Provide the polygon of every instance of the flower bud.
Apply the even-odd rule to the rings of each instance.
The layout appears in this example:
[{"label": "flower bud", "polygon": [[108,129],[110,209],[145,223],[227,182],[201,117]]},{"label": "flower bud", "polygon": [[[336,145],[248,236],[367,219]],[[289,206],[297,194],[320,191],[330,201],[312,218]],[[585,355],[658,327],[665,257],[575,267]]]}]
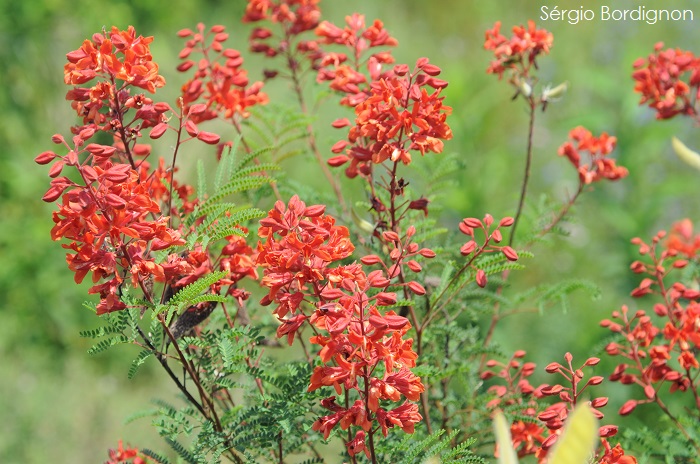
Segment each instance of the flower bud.
[{"label": "flower bud", "polygon": [[550,101],[559,97],[563,95],[567,91],[569,83],[565,82],[560,84],[553,88],[548,86],[543,90],[541,99],[546,102],[546,101]]},{"label": "flower bud", "polygon": [[487,284],[487,277],[485,273],[482,269],[479,269],[476,274],[476,275],[475,279],[478,286],[484,288]]},{"label": "flower bud", "polygon": [[506,246],[501,249],[502,252],[506,257],[509,261],[516,261],[519,259],[518,255],[515,251],[514,249],[509,246]]},{"label": "flower bud", "polygon": [[619,411],[619,414],[624,416],[630,414],[636,407],[638,403],[637,400],[629,400],[623,404]]},{"label": "flower bud", "polygon": [[499,226],[502,227],[507,227],[511,226],[514,222],[514,219],[511,217],[505,217],[499,222]]},{"label": "flower bud", "polygon": [[420,272],[422,269],[422,267],[419,263],[414,260],[411,260],[406,263],[409,269],[414,272]]},{"label": "flower bud", "polygon": [[341,128],[346,127],[351,125],[351,123],[348,118],[340,118],[342,119],[337,119],[332,123],[332,127],[337,128]]},{"label": "flower bud", "polygon": [[560,364],[556,362],[551,362],[553,363],[548,364],[545,369],[546,372],[551,374],[556,372],[562,367]]},{"label": "flower bud", "polygon": [[50,151],[45,151],[36,157],[34,161],[38,164],[43,165],[47,164],[53,160],[57,155],[54,152]]},{"label": "flower bud", "polygon": [[612,437],[612,436],[616,435],[618,431],[618,427],[614,425],[606,425],[599,428],[599,436],[602,438]]},{"label": "flower bud", "polygon": [[591,406],[594,408],[600,408],[606,406],[608,402],[608,398],[606,397],[599,397],[591,401]]},{"label": "flower bud", "polygon": [[328,165],[332,166],[333,167],[338,167],[348,162],[350,158],[345,155],[339,155],[329,158],[327,161]]},{"label": "flower bud", "polygon": [[473,228],[472,228],[468,226],[463,222],[460,222],[459,227],[460,232],[464,233],[462,234],[473,236]]},{"label": "flower bud", "polygon": [[646,385],[644,388],[644,392],[646,396],[648,399],[652,399],[656,396],[656,392],[653,386],[651,385]]},{"label": "flower bud", "polygon": [[319,205],[314,205],[306,207],[305,211],[304,211],[303,215],[307,217],[317,217],[322,215],[325,211],[326,206],[321,204]]},{"label": "flower bud", "polygon": [[216,134],[209,132],[202,131],[197,134],[197,139],[198,139],[205,143],[210,145],[214,145],[218,143],[220,140],[220,136]]},{"label": "flower bud", "polygon": [[417,252],[422,256],[426,258],[433,258],[437,255],[436,254],[433,250],[426,248],[423,248]]},{"label": "flower bud", "polygon": [[483,227],[482,223],[479,219],[475,218],[466,218],[461,222],[466,226],[472,228],[481,228]]},{"label": "flower bud", "polygon": [[372,265],[381,263],[382,261],[380,257],[376,255],[367,255],[361,258],[361,262],[366,265]]},{"label": "flower bud", "polygon": [[408,283],[409,290],[410,289],[414,294],[419,295],[425,295],[426,291],[424,287],[419,283],[415,281],[412,281]]},{"label": "flower bud", "polygon": [[382,233],[382,235],[385,241],[390,242],[397,242],[399,241],[399,237],[397,233],[393,231],[387,230]]},{"label": "flower bud", "polygon": [[464,256],[466,256],[472,253],[476,248],[476,243],[474,240],[470,240],[470,241],[464,244],[460,249],[460,253]]}]

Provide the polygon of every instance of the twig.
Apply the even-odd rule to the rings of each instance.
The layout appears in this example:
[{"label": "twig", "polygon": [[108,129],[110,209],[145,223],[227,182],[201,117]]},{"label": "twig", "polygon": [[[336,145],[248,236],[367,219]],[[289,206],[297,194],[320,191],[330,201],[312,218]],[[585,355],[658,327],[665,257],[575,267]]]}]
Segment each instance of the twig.
[{"label": "twig", "polygon": [[530,176],[532,156],[532,146],[534,129],[535,113],[537,105],[533,97],[530,97],[529,101],[530,105],[530,115],[527,147],[525,169],[522,183],[520,196],[518,205],[508,244],[509,246],[513,246],[517,226],[519,222],[524,206]]}]

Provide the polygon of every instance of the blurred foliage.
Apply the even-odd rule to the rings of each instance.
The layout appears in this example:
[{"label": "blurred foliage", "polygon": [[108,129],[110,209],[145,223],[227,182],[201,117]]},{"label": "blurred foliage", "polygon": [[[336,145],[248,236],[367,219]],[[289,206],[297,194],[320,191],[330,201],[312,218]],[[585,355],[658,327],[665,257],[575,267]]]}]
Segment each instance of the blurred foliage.
[{"label": "blurred foliage", "polygon": [[[156,0],[97,2],[58,0],[23,2],[1,1],[0,25],[0,177],[0,210],[4,214],[0,235],[0,294],[4,300],[0,308],[0,352],[5,366],[0,385],[0,406],[4,419],[0,427],[0,462],[100,462],[120,438],[134,445],[160,449],[161,442],[145,420],[124,427],[123,420],[156,396],[166,396],[173,390],[153,365],[147,365],[132,382],[126,380],[127,365],[137,351],[127,349],[91,357],[85,353],[90,343],[78,337],[78,331],[96,326],[93,314],[81,307],[87,287],[74,285],[59,246],[50,240],[51,206],[39,201],[49,183],[44,170],[32,163],[35,155],[51,147],[50,136],[56,131],[67,133],[67,122],[75,118],[65,101],[62,69],[66,53],[103,27],[134,25],[140,34],[155,36],[152,52],[169,84],[163,98],[172,102],[183,79],[174,71],[181,42],[175,31],[199,22],[224,24],[232,35],[231,44],[245,52],[249,26],[239,24],[245,1],[176,0],[166,3]],[[569,81],[569,94],[537,116],[531,202],[546,194],[562,200],[577,185],[574,171],[555,153],[571,128],[583,124],[595,133],[606,131],[618,137],[617,160],[631,172],[623,182],[597,186],[576,208],[576,221],[568,226],[572,236],[535,248],[535,256],[513,282],[521,289],[564,276],[592,280],[602,288],[602,296],[597,302],[584,295],[573,299],[566,314],[558,307],[506,319],[497,337],[506,350],[525,349],[541,366],[570,350],[578,358],[590,355],[606,335],[597,322],[628,300],[636,278],[626,270],[636,254],[628,239],[637,235],[645,237],[683,217],[698,218],[697,172],[688,169],[671,152],[670,137],[676,135],[697,150],[700,138],[689,120],[656,122],[652,110],[639,107],[630,76],[632,61],[649,54],[657,41],[698,52],[700,11],[695,1],[664,1],[663,8],[694,8],[697,22],[671,22],[652,25],[636,22],[539,22],[556,37],[550,56],[541,60],[543,84]],[[505,28],[539,18],[541,3],[446,0],[438,3],[413,0],[359,0],[351,4],[327,1],[321,4],[327,19],[337,23],[354,10],[382,20],[400,43],[395,55],[398,61],[411,64],[422,55],[443,68],[443,77],[450,82],[445,103],[455,108],[450,123],[455,135],[445,150],[455,152],[462,168],[457,185],[442,197],[446,207],[440,219],[448,227],[455,227],[459,218],[490,213],[497,217],[514,213],[524,160],[527,113],[520,101],[512,102],[509,86],[484,72],[490,57],[483,49],[483,32],[499,19]],[[328,101],[319,105],[317,126],[321,149],[326,152],[343,134],[326,128],[334,118],[350,116]],[[294,158],[285,165],[291,179],[299,178],[323,189],[322,177],[307,174],[317,168],[310,159]],[[607,414],[614,422],[625,391],[614,392]],[[259,57],[246,56],[252,79],[259,79],[263,63]],[[355,200],[364,199],[356,184],[343,179],[344,191]],[[615,1],[615,8],[638,6],[638,1]],[[280,86],[271,98],[290,98]],[[561,1],[558,6],[579,8],[579,3]],[[424,162],[439,163],[439,158],[429,154]]]}]

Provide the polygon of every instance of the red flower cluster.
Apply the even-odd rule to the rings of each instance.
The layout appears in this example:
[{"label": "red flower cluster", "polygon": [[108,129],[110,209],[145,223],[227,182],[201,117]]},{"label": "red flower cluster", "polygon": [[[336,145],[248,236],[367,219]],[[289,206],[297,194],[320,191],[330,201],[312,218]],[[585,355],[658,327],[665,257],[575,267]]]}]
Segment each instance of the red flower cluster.
[{"label": "red flower cluster", "polygon": [[121,463],[140,464],[146,464],[152,461],[144,456],[139,456],[138,448],[131,448],[127,447],[126,450],[123,446],[122,440],[120,440],[117,449],[109,449],[109,459],[105,464],[117,464]]},{"label": "red flower cluster", "polygon": [[[178,133],[178,145],[195,138],[210,144],[219,143],[218,135],[199,130],[193,121],[207,109],[202,104],[189,107],[187,116],[175,116],[179,123],[178,127],[171,127],[164,113],[172,111],[168,104],[156,103],[142,94],[130,96],[130,87],[140,87],[151,91],[164,84],[149,53],[150,38],[137,37],[131,26],[126,32],[113,29],[109,40],[98,34],[76,51],[69,53],[66,68],[66,83],[83,84],[96,77],[98,81],[92,88],[75,88],[67,94],[82,117],[84,125],[73,128],[74,136],[70,145],[60,134],[51,139],[66,149],[64,157],[52,151],[43,152],[34,160],[40,164],[53,163],[49,173],[53,180],[43,199],[48,202],[60,200],[53,218],[55,225],[51,231],[53,240],[67,239],[67,262],[79,284],[89,273],[94,284],[88,292],[101,295],[96,313],[100,314],[125,309],[125,304],[120,300],[121,288],[125,281],[143,289],[146,300],[155,301],[152,291],[153,280],[168,285],[173,292],[216,268],[207,250],[194,250],[186,254],[172,253],[162,261],[156,261],[154,252],[185,244],[182,235],[190,231],[172,228],[172,220],[161,212],[164,206],[174,216],[193,211],[195,204],[188,199],[194,191],[190,186],[180,184],[173,179],[174,167],[166,168],[162,158],[154,171],[145,159],[136,163],[133,155],[150,156],[150,146],[138,143],[143,128],[150,128],[150,138],[159,138],[170,128]],[[229,293],[236,293],[235,283],[246,275],[255,275],[251,249],[231,237],[216,265],[231,272],[211,289],[218,293],[223,285],[229,285]],[[114,139],[112,146],[88,142],[100,131],[110,132]],[[60,175],[66,166],[75,169],[77,175],[69,177]],[[176,209],[171,197],[177,195],[182,201],[181,211]],[[184,130],[191,138],[181,137]],[[118,87],[118,80],[125,81]]]},{"label": "red flower cluster", "polygon": [[[119,153],[109,153],[127,159],[135,167],[132,156],[150,154],[150,146],[134,143],[141,135],[141,129],[155,126],[167,120],[164,114],[171,110],[168,104],[155,102],[141,93],[131,96],[130,91],[132,87],[146,90],[152,93],[165,84],[165,79],[158,74],[158,66],[152,59],[149,48],[153,38],[149,37],[136,36],[134,28],[130,26],[125,32],[113,27],[108,39],[102,34],[95,34],[92,41],[86,40],[80,48],[67,54],[68,63],[64,67],[65,84],[78,86],[98,79],[92,86],[74,88],[67,92],[66,99],[71,101],[71,106],[83,120],[83,125],[72,129],[75,136],[84,129],[101,130],[112,133],[115,138],[114,146]],[[128,123],[124,116],[129,111],[135,111],[134,116]],[[107,153],[101,153],[102,158],[109,158]]]},{"label": "red flower cluster", "polygon": [[[494,220],[490,214],[486,214],[483,221],[476,218],[466,218],[461,221],[459,225],[460,232],[472,238],[460,248],[460,253],[464,256],[471,256],[468,266],[481,254],[486,253],[501,252],[510,261],[517,261],[519,258],[517,252],[509,246],[492,245],[491,242],[500,243],[503,239],[501,228],[506,228],[512,226],[514,222],[513,217],[506,217],[500,220],[498,225],[492,233],[490,229]],[[476,283],[482,288],[486,286],[487,282],[487,277],[485,272],[481,269],[476,269]],[[484,236],[484,241],[480,246],[476,241],[475,230],[481,230]]]},{"label": "red flower cluster", "polygon": [[604,453],[598,462],[598,464],[637,464],[637,459],[630,455],[626,455],[624,451],[619,443],[612,448],[605,438],[601,439],[604,449]]},{"label": "red flower cluster", "polygon": [[[314,33],[322,38],[320,43],[340,45],[349,49],[350,57],[346,53],[324,52],[321,62],[321,68],[317,76],[317,82],[330,81],[329,88],[345,94],[339,103],[353,107],[369,98],[370,88],[369,82],[375,82],[382,78],[388,78],[393,75],[392,71],[383,71],[382,65],[395,63],[390,51],[369,53],[371,49],[379,47],[394,47],[398,45],[398,41],[387,32],[380,20],[376,20],[367,28],[364,15],[355,14],[345,17],[346,27],[341,28],[327,21],[322,22],[316,29]],[[360,70],[366,66],[369,79]]]},{"label": "red flower cluster", "polygon": [[[341,140],[331,148],[334,153],[346,153],[327,160],[330,165],[338,167],[350,161],[350,165],[346,170],[346,175],[352,178],[359,174],[370,175],[373,164],[380,164],[388,160],[396,163],[400,161],[408,165],[411,161],[411,150],[418,150],[422,155],[429,151],[440,153],[443,149],[443,140],[452,139],[452,131],[445,121],[452,108],[443,105],[444,97],[440,97],[440,91],[447,86],[447,82],[434,78],[442,72],[439,67],[429,64],[425,57],[417,61],[415,69],[411,72],[407,65],[398,65],[393,68],[393,76],[372,83],[370,96],[355,107],[355,126],[350,129],[348,140]],[[334,127],[341,128],[351,124],[346,118],[335,122]],[[430,87],[434,90],[430,94],[426,87]]]},{"label": "red flower cluster", "polygon": [[[580,400],[580,397],[587,387],[601,384],[604,379],[600,376],[591,376],[583,386],[579,386],[584,379],[583,368],[597,365],[601,359],[595,358],[589,358],[578,368],[574,369],[572,365],[573,356],[569,353],[565,353],[567,367],[555,362],[548,365],[544,370],[551,374],[557,373],[562,376],[570,386],[564,386],[560,384],[550,385],[543,385],[538,389],[543,397],[550,396],[558,396],[561,401],[549,406],[537,417],[544,422],[551,434],[542,444],[542,456],[546,453],[557,440],[565,421]],[[608,397],[598,397],[589,402],[593,414],[600,420],[604,415],[598,409],[607,405]],[[617,426],[612,425],[600,426],[599,435],[602,439],[616,435],[618,430]]]},{"label": "red flower cluster", "polygon": [[[522,350],[517,350],[505,364],[494,359],[487,361],[486,368],[480,375],[481,379],[488,380],[496,377],[505,380],[505,385],[497,384],[490,386],[488,391],[496,396],[486,405],[490,409],[499,407],[516,410],[518,414],[532,418],[532,421],[516,420],[511,424],[510,430],[513,447],[517,452],[519,457],[536,454],[545,440],[545,428],[541,425],[536,423],[538,405],[536,401],[541,395],[538,390],[533,387],[527,379],[534,373],[536,365],[531,362],[524,363],[520,361],[527,353]],[[495,455],[498,456],[498,449]]]},{"label": "red flower cluster", "polygon": [[[199,22],[196,33],[188,29],[180,30],[177,36],[188,39],[179,57],[184,60],[178,67],[178,71],[185,72],[196,66],[194,76],[183,85],[182,90],[183,105],[186,112],[195,102],[203,101],[207,108],[192,117],[193,122],[199,122],[220,117],[228,119],[237,115],[245,118],[249,115],[247,109],[256,105],[268,103],[268,96],[261,91],[264,83],[258,82],[249,85],[247,71],[242,68],[243,59],[239,51],[229,48],[224,48],[223,44],[229,37],[223,26],[213,25],[205,35],[205,25]],[[193,52],[199,53],[203,56],[197,63],[189,58]],[[211,36],[211,42],[208,46],[207,41]]]},{"label": "red flower cluster", "polygon": [[[147,90],[152,93],[158,88],[165,84],[164,78],[158,74],[158,65],[152,61],[149,46],[154,37],[137,36],[133,27],[129,26],[125,32],[113,26],[108,39],[102,34],[95,34],[92,41],[86,39],[80,49],[67,54],[68,62],[64,67],[65,83],[75,85],[86,83],[96,77],[102,77],[111,76],[127,84]],[[99,89],[94,91],[99,94]]]},{"label": "red flower cluster", "polygon": [[[385,231],[386,241],[394,243],[393,262],[388,268],[377,255],[366,256],[361,260],[366,265],[381,264],[385,269],[365,273],[361,264],[333,265],[338,261],[348,258],[354,250],[347,228],[335,225],[335,219],[324,214],[324,206],[307,206],[294,195],[286,206],[279,201],[261,222],[258,263],[265,268],[262,283],[269,288],[269,294],[262,299],[262,305],[276,304],[274,312],[281,322],[277,333],[278,337],[287,336],[290,346],[305,324],[312,325],[315,334],[310,341],[321,347],[319,356],[323,364],[315,368],[310,381],[309,392],[325,386],[333,386],[337,395],[355,391],[357,400],[348,407],[335,404],[335,395],[325,399],[321,404],[333,413],[317,420],[312,427],[327,438],[338,423],[343,430],[353,426],[359,427],[354,439],[345,444],[352,456],[360,452],[370,453],[365,446],[365,433],[374,434],[376,424],[386,437],[389,428],[397,426],[409,434],[413,432],[415,423],[422,419],[414,402],[425,389],[419,378],[409,370],[415,366],[416,354],[412,349],[413,340],[403,338],[411,327],[408,320],[392,311],[382,313],[378,308],[396,304],[397,295],[386,291],[400,271],[402,262],[413,255],[432,257],[434,253],[409,242],[414,229],[408,231],[403,242],[396,232]],[[424,295],[425,291],[416,281],[404,285],[415,293]],[[381,406],[382,401],[400,402],[404,403],[390,411]],[[412,259],[406,265],[416,272],[420,271],[420,265]],[[314,310],[311,314],[305,313],[305,306]]]},{"label": "red flower cluster", "polygon": [[661,385],[669,383],[671,392],[693,390],[697,399],[697,385],[694,381],[700,368],[696,353],[700,345],[700,335],[697,330],[700,325],[700,292],[674,279],[669,282],[668,275],[687,266],[689,261],[679,255],[679,250],[664,245],[665,231],[660,231],[649,245],[637,237],[631,242],[638,245],[640,255],[649,257],[650,263],[636,261],[631,264],[631,272],[647,275],[632,292],[633,297],[638,298],[655,294],[661,298],[653,307],[654,312],[661,320],[659,324],[641,308],[631,315],[626,305],[612,314],[612,320],[603,320],[600,325],[624,336],[621,341],[610,343],[605,349],[610,356],[621,356],[627,360],[617,366],[610,379],[625,384],[636,384],[642,387],[645,398],[628,400],[620,410],[620,415],[630,414],[639,404],[656,403],[665,410],[660,395]]},{"label": "red flower cluster", "polygon": [[673,224],[673,225],[669,233],[665,246],[670,251],[674,251],[679,254],[683,255],[689,259],[694,259],[700,249],[700,234],[693,235],[693,226],[691,221],[687,218]]},{"label": "red flower cluster", "polygon": [[528,27],[518,26],[512,27],[513,34],[511,38],[507,38],[500,33],[501,21],[495,23],[493,29],[486,31],[484,47],[487,50],[492,50],[496,59],[490,63],[486,73],[498,74],[500,79],[506,70],[512,70],[521,77],[527,77],[531,66],[536,66],[536,58],[541,54],[548,54],[553,42],[553,35],[544,29],[537,29],[533,21],[528,21]]},{"label": "red flower cluster", "polygon": [[320,16],[320,11],[317,5],[320,0],[281,0],[277,2],[270,0],[249,0],[242,20],[244,23],[268,20],[274,23],[280,23],[289,25],[289,29],[291,33],[296,34],[313,29],[317,26]]},{"label": "red flower cluster", "polygon": [[660,42],[654,46],[654,53],[650,54],[647,59],[639,58],[633,64],[635,70],[632,75],[635,82],[634,90],[641,94],[640,104],[647,103],[649,107],[655,109],[657,119],[669,119],[679,114],[697,117],[697,112],[695,104],[700,94],[700,59],[691,52],[678,49],[670,49],[662,50],[664,43]]},{"label": "red flower cluster", "polygon": [[[283,54],[288,60],[288,64],[291,69],[297,69],[299,62],[296,54],[307,57],[313,69],[317,69],[319,60],[322,55],[317,42],[313,40],[294,40],[302,33],[313,30],[318,26],[321,14],[318,6],[319,0],[283,0],[276,2],[269,0],[249,0],[243,20],[244,23],[266,21],[281,25],[282,29],[280,36],[276,36],[271,29],[264,27],[256,27],[250,34],[250,48],[252,52],[265,54],[268,58]],[[266,77],[273,77],[278,73],[274,71],[265,71]]]},{"label": "red flower cluster", "polygon": [[[593,183],[602,179],[617,180],[625,177],[629,174],[627,169],[616,165],[615,160],[607,157],[615,148],[617,140],[615,136],[609,136],[605,131],[598,137],[594,137],[591,132],[580,125],[570,131],[569,136],[571,140],[560,146],[558,152],[559,156],[566,156],[578,172],[581,185]],[[587,152],[590,159],[589,163],[581,164],[581,152]]]},{"label": "red flower cluster", "polygon": [[[571,354],[566,352],[567,367],[555,362],[549,364],[545,369],[547,373],[562,375],[570,386],[544,384],[534,388],[527,379],[534,373],[536,365],[530,362],[523,363],[519,360],[524,358],[526,353],[519,349],[506,364],[490,359],[486,364],[487,369],[481,375],[481,379],[499,378],[505,380],[505,385],[497,384],[489,387],[489,391],[497,396],[487,405],[491,408],[501,407],[513,411],[522,416],[532,416],[532,421],[517,420],[511,424],[511,434],[513,446],[519,456],[536,455],[540,463],[547,462],[547,453],[557,440],[568,416],[574,409],[582,394],[590,386],[599,385],[604,379],[599,376],[592,376],[581,386],[584,377],[583,368],[596,365],[601,361],[597,358],[589,358],[578,368],[573,368]],[[625,453],[618,444],[612,451],[606,439],[617,434],[618,428],[613,425],[606,425],[599,428],[602,447],[598,453],[605,462],[619,462],[613,460]],[[588,402],[595,416],[600,419],[604,416],[598,409],[605,406],[609,399],[605,397],[598,397]],[[549,396],[558,396],[560,401],[543,408],[538,401]],[[621,463],[637,462],[633,457],[628,456]],[[536,423],[535,418],[542,422],[542,425]]]}]

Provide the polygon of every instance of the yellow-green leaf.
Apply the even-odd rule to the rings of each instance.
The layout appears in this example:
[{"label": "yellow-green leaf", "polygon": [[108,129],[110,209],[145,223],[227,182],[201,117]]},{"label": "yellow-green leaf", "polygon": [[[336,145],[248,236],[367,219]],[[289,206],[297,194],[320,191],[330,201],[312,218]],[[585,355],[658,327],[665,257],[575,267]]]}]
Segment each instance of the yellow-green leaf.
[{"label": "yellow-green leaf", "polygon": [[588,463],[596,444],[598,432],[597,420],[593,414],[588,404],[584,403],[579,403],[567,420],[565,426],[562,436],[560,436],[551,452],[549,462],[552,464],[584,464]]},{"label": "yellow-green leaf", "polygon": [[674,136],[672,139],[672,146],[674,150],[680,159],[690,166],[700,171],[700,154],[694,151],[689,148],[682,142]]},{"label": "yellow-green leaf", "polygon": [[518,460],[512,445],[512,440],[510,432],[510,428],[503,413],[499,410],[494,414],[494,431],[498,448],[499,456],[498,460],[499,464],[518,464]]}]

